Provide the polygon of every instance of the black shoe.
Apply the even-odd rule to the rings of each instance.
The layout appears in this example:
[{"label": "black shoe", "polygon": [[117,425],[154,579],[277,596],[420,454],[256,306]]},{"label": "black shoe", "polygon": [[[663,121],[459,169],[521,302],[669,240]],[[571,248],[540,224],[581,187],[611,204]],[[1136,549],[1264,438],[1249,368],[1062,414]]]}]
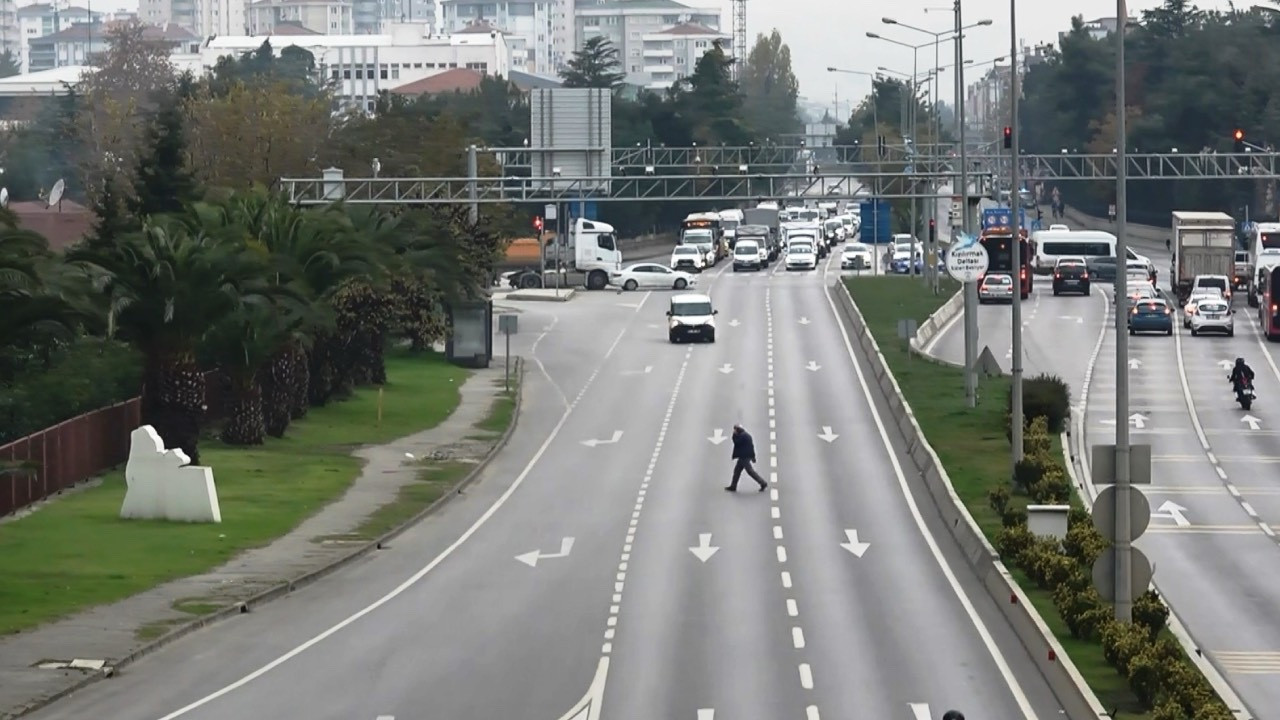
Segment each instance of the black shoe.
[{"label": "black shoe", "polygon": [[736,487],[732,486],[727,486],[723,489],[726,491],[732,492],[736,492]]},{"label": "black shoe", "polygon": [[763,492],[768,488],[767,484],[766,484],[761,483],[759,487],[759,492]]}]

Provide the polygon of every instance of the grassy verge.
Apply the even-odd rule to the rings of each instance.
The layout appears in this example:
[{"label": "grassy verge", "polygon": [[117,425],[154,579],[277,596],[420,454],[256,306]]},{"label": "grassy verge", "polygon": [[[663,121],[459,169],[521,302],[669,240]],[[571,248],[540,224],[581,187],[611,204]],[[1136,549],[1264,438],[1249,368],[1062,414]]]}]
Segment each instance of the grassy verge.
[{"label": "grassy verge", "polygon": [[[381,507],[362,523],[348,538],[354,540],[372,540],[381,536],[409,520],[448,493],[474,469],[481,458],[474,457],[457,460],[439,461],[426,460],[416,479],[402,487],[395,501]],[[487,452],[510,427],[514,421],[518,378],[513,377],[510,390],[501,392],[484,418],[473,426],[480,432],[469,437]]]},{"label": "grassy verge", "polygon": [[[988,492],[998,485],[1007,486],[1011,471],[1009,442],[1003,431],[1008,378],[982,379],[977,408],[966,407],[963,373],[959,368],[908,357],[907,344],[897,339],[897,320],[910,318],[922,323],[959,288],[949,279],[938,296],[922,292],[919,284],[892,277],[866,277],[847,280],[849,288],[927,438],[946,469],[955,490],[991,542],[1002,523],[988,501]],[[1113,720],[1150,720],[1126,682],[1107,662],[1099,643],[1074,639],[1059,614],[1049,592],[1040,589],[1015,568],[1009,569],[1104,706],[1115,711]],[[1028,498],[1015,495],[1010,505],[1025,507]]]},{"label": "grassy verge", "polygon": [[382,422],[378,422],[378,389],[359,389],[346,401],[311,410],[307,417],[292,424],[286,437],[255,448],[234,448],[209,440],[202,445],[202,462],[213,467],[224,522],[218,525],[119,520],[118,515],[126,489],[121,470],[105,476],[102,484],[59,500],[26,517],[0,526],[0,634],[17,632],[89,607],[113,602],[171,580],[209,571],[249,548],[262,546],[281,536],[345,491],[359,473],[359,462],[349,454],[354,447],[385,442],[440,424],[457,406],[467,371],[448,364],[438,355],[393,354],[387,358],[388,382],[382,394]]}]

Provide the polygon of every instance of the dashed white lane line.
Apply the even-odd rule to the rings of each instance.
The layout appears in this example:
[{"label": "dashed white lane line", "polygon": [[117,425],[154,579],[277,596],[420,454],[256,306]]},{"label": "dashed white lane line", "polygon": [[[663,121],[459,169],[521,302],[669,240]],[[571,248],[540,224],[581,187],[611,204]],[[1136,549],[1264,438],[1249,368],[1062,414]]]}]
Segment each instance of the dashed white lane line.
[{"label": "dashed white lane line", "polygon": [[[771,515],[775,520],[780,516],[777,467],[778,463],[775,424],[775,395],[773,347],[774,343],[771,290],[766,288],[765,297],[766,321],[766,338],[767,388],[770,422],[770,487]],[[783,531],[780,524],[774,524],[772,529],[777,559],[780,564],[787,564],[787,550],[783,544]],[[798,666],[801,687],[807,691],[813,689],[813,677],[810,665],[802,662]],[[793,648],[798,651],[804,650],[806,646],[802,627],[798,623],[792,627]],[[785,600],[788,617],[799,618],[799,610],[795,599],[790,597]],[[780,575],[783,588],[790,591],[793,586],[792,575],[783,570]],[[806,711],[806,720],[818,720],[817,706],[807,706]]]},{"label": "dashed white lane line", "polygon": [[660,456],[692,354],[693,348],[689,346],[676,378],[652,454],[636,496],[636,501],[620,556],[614,591],[604,634],[604,643],[601,650],[603,656],[607,657],[612,654],[614,638],[619,619],[631,552],[634,545],[636,532],[652,478]]}]

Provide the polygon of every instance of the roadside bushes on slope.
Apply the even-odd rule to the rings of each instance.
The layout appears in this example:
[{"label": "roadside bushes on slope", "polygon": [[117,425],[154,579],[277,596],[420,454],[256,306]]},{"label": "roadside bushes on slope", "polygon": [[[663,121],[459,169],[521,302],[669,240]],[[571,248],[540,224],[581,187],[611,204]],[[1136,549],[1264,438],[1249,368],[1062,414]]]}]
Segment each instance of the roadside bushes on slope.
[{"label": "roadside bushes on slope", "polygon": [[[1023,413],[1026,418],[1042,417],[1046,419],[1049,432],[1055,435],[1065,432],[1070,415],[1071,394],[1069,385],[1059,377],[1046,374],[1041,374],[1022,380],[1023,396]],[[1007,411],[1012,413],[1012,392],[1007,400]]]}]

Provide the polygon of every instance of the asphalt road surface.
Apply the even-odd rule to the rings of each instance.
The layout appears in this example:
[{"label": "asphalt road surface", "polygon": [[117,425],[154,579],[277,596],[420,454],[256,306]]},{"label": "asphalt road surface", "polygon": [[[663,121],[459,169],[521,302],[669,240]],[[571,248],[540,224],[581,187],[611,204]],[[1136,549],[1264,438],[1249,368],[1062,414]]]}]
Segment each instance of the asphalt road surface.
[{"label": "asphalt road surface", "polygon": [[[757,720],[869,717],[916,719],[913,703],[999,718],[1056,718],[1061,708],[955,548],[917,480],[904,475],[901,439],[884,433],[884,402],[869,393],[828,298],[826,269],[809,273],[707,273],[701,280],[720,312],[718,340],[710,345],[671,345],[664,330],[667,293],[586,293],[567,304],[523,310],[515,349],[530,358],[523,415],[510,447],[464,496],[378,553],[287,598],[189,637],[141,660],[120,676],[71,696],[32,717],[116,720],[222,720],[279,717],[344,720],[395,717],[647,720],[666,718]],[[744,476],[736,494],[727,493],[731,443],[723,439],[737,421],[753,432],[766,493]]]}]

